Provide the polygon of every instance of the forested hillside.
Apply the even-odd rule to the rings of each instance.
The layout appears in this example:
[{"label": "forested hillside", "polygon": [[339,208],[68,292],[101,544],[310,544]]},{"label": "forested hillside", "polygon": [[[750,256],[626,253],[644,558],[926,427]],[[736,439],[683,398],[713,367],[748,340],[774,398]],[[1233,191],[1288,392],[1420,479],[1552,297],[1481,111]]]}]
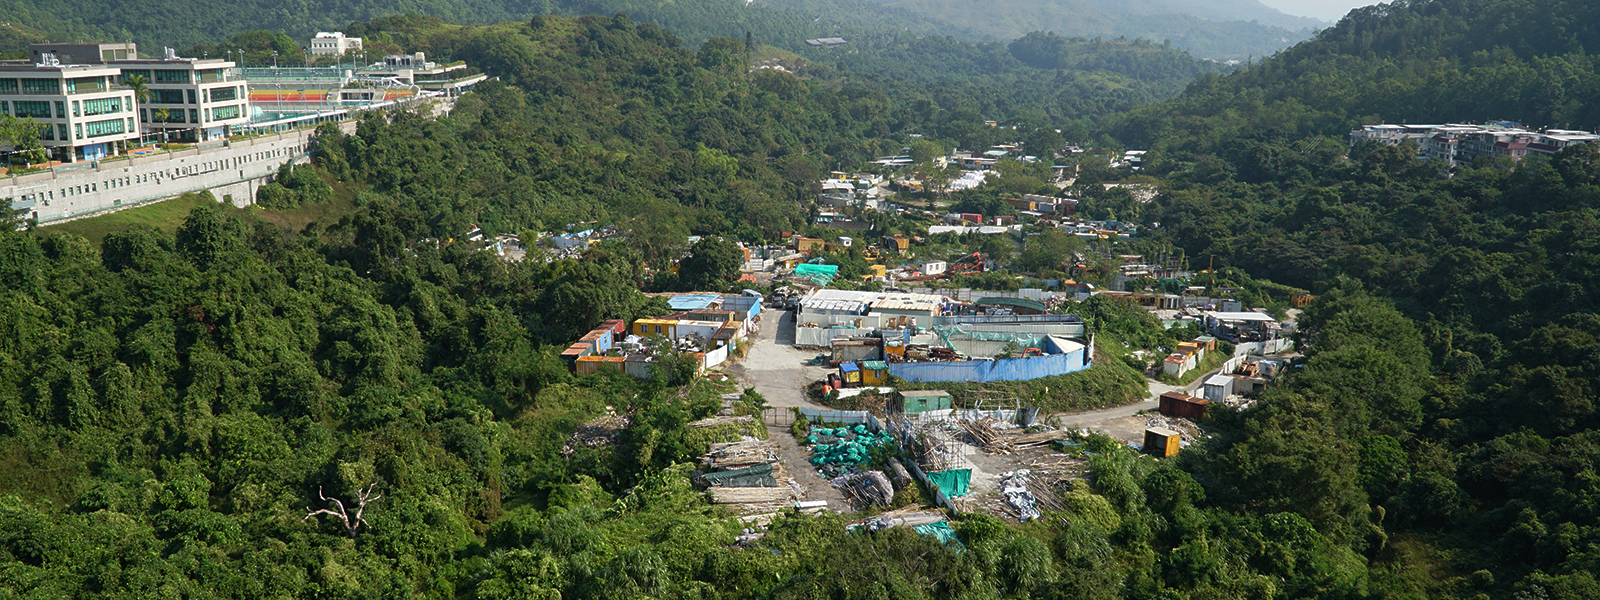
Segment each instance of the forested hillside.
[{"label": "forested hillside", "polygon": [[[1155,44],[1090,42],[1037,34],[1008,45],[967,46],[939,37],[882,44],[877,64],[889,69],[897,48],[951,48],[950,74],[905,70],[866,76],[846,63],[779,58],[796,73],[749,69],[755,50],[741,35],[685,46],[678,34],[624,17],[543,17],[476,28],[403,18],[361,25],[437,55],[465,59],[494,76],[442,118],[369,116],[348,137],[328,126],[319,133],[312,168],[289,169],[267,196],[278,209],[344,194],[352,214],[288,232],[252,211],[203,205],[172,234],[141,227],[108,235],[99,247],[70,234],[0,231],[0,590],[21,597],[368,598],[992,598],[1585,600],[1600,597],[1600,416],[1594,402],[1600,352],[1600,153],[1591,145],[1517,164],[1487,162],[1448,173],[1404,147],[1346,146],[1341,134],[1367,116],[1469,120],[1443,111],[1531,103],[1529,88],[1433,88],[1433,102],[1383,104],[1382,94],[1422,99],[1423,80],[1570,75],[1540,89],[1547,113],[1592,128],[1594,9],[1567,0],[1446,0],[1377,8],[1243,73],[1208,76],[1178,99],[1131,110],[1110,130],[1141,149],[1162,193],[1148,205],[1111,194],[1089,194],[1079,209],[1146,224],[1141,245],[1173,244],[1220,266],[1321,294],[1297,319],[1305,360],[1248,411],[1213,407],[1206,437],[1168,461],[1148,460],[1106,437],[1087,437],[1090,477],[1063,496],[1064,509],[1021,527],[978,516],[957,521],[959,548],[902,528],[852,535],[839,517],[784,516],[760,542],[732,544],[741,528],[689,487],[687,463],[709,442],[683,426],[720,408],[721,388],[668,361],[647,380],[568,375],[556,349],[600,321],[665,312],[638,288],[672,284],[643,274],[685,254],[688,233],[761,240],[801,223],[818,176],[900,148],[913,132],[971,147],[1032,134],[1047,147],[1056,128],[1088,136],[1086,118],[1132,107],[1192,68]],[[508,262],[457,241],[475,222],[493,233],[614,223],[626,236],[565,260]],[[632,418],[610,447],[566,446],[577,423],[612,411]],[[379,495],[354,531],[315,511],[369,489]],[[1123,328],[1151,320],[1139,309],[1102,298],[1073,309]],[[1016,133],[984,125],[985,119],[1021,124]]]},{"label": "forested hillside", "polygon": [[[1160,44],[1167,42],[1201,57],[1223,60],[1269,55],[1310,37],[1315,21],[1290,27],[1260,22],[1246,16],[1250,11],[1236,6],[1210,7],[1206,3],[1110,2],[1091,0],[1060,0],[1036,1],[996,0],[976,10],[971,3],[954,0],[898,0],[885,5],[925,19],[970,31],[970,35],[1008,41],[1038,30],[1071,37],[1144,39]],[[775,5],[791,7],[800,12],[818,11],[815,0],[771,0]],[[1260,16],[1276,15],[1284,25],[1296,20],[1260,5]],[[833,20],[845,20],[841,12],[822,12]]]},{"label": "forested hillside", "polygon": [[1600,124],[1600,59],[1588,49],[1600,48],[1600,5],[1577,0],[1405,0],[1356,9],[1336,27],[1320,31],[1316,38],[1226,78],[1202,78],[1176,102],[1150,105],[1127,115],[1114,131],[1121,140],[1138,147],[1195,144],[1188,132],[1216,130],[1301,138],[1310,135],[1340,136],[1361,123],[1439,123],[1506,119],[1543,127],[1591,129]]},{"label": "forested hillside", "polygon": [[[1309,42],[1247,70],[1198,82],[1177,100],[1142,107],[1120,119],[1114,130],[1130,147],[1149,148],[1145,172],[1163,180],[1163,193],[1151,205],[1119,204],[1119,217],[1160,224],[1155,238],[1264,278],[1325,294],[1308,312],[1316,324],[1301,329],[1309,360],[1303,370],[1185,462],[1214,500],[1288,508],[1305,516],[1338,514],[1361,529],[1367,554],[1396,574],[1431,568],[1433,574],[1414,593],[1453,598],[1590,598],[1600,595],[1600,504],[1600,409],[1593,400],[1600,376],[1591,359],[1600,352],[1600,283],[1594,275],[1600,268],[1600,150],[1591,144],[1517,163],[1484,161],[1454,169],[1416,159],[1416,146],[1357,145],[1347,150],[1346,131],[1365,122],[1465,122],[1507,117],[1537,126],[1591,129],[1599,124],[1595,47],[1600,19],[1592,2],[1433,0],[1366,8]],[[1375,320],[1355,306],[1392,302],[1399,314]],[[1225,481],[1246,474],[1258,483],[1239,488]]]},{"label": "forested hillside", "polygon": [[[941,75],[913,73],[867,76],[838,67],[791,60],[794,72],[748,69],[752,51],[744,40],[715,38],[696,51],[682,50],[678,37],[651,24],[637,25],[627,18],[541,19],[487,27],[459,27],[427,19],[390,19],[353,29],[384,32],[433,55],[461,58],[501,78],[461,101],[452,117],[438,121],[404,120],[322,149],[334,175],[362,172],[420,212],[430,234],[445,238],[476,222],[499,231],[557,227],[580,221],[635,215],[645,238],[721,233],[753,241],[800,226],[811,187],[829,169],[858,167],[879,156],[897,153],[914,132],[968,147],[983,147],[1012,136],[1060,145],[1064,140],[1054,129],[1073,126],[1087,136],[1086,119],[1133,106],[1177,85],[1183,64],[1152,67],[1153,84],[1105,70],[1039,70],[1024,66],[1003,47],[987,48],[1005,68],[990,72],[952,62]],[[985,119],[1019,123],[1025,133],[988,127]],[[667,256],[667,245],[641,245],[655,260]],[[954,57],[973,48],[952,41]],[[1118,69],[1144,64],[1134,59],[1123,65],[1092,65]],[[939,40],[917,42],[932,48]]]}]

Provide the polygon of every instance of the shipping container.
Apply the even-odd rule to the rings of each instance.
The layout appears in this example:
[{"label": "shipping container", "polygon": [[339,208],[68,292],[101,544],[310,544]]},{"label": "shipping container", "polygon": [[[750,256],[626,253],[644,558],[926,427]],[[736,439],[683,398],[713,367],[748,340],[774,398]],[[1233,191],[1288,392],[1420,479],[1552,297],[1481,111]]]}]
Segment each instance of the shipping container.
[{"label": "shipping container", "polygon": [[931,411],[951,409],[953,405],[951,396],[948,391],[938,390],[897,391],[900,411],[906,413],[919,413]]},{"label": "shipping container", "polygon": [[600,328],[611,330],[614,336],[621,336],[627,334],[627,328],[625,322],[620,319],[613,319],[611,320],[604,321],[600,324]]},{"label": "shipping container", "polygon": [[1173,430],[1161,428],[1149,428],[1145,430],[1144,452],[1159,457],[1167,457],[1177,455],[1180,445],[1180,434]]},{"label": "shipping container", "polygon": [[633,377],[641,379],[649,379],[652,375],[652,368],[656,363],[651,357],[641,354],[627,356],[624,365],[624,369],[627,374]]},{"label": "shipping container", "polygon": [[578,359],[577,364],[577,375],[591,375],[605,369],[609,369],[620,373],[624,372],[626,358],[622,357],[594,356],[585,356]]},{"label": "shipping container", "polygon": [[670,339],[677,339],[677,320],[653,319],[637,319],[633,325],[633,334],[642,337],[648,337],[656,335],[660,335]]},{"label": "shipping container", "polygon": [[613,337],[610,329],[599,329],[591,332],[580,338],[580,342],[592,343],[596,354],[603,354],[611,350],[613,343]]},{"label": "shipping container", "polygon": [[1159,412],[1164,415],[1197,420],[1204,418],[1209,403],[1206,399],[1194,397],[1175,392],[1169,392],[1161,395],[1159,399]]}]

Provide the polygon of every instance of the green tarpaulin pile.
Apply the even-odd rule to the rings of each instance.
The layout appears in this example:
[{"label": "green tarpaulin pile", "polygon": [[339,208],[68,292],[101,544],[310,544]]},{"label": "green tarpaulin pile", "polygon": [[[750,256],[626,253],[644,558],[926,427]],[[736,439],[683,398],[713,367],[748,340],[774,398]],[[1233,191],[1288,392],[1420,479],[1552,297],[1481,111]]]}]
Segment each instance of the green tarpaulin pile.
[{"label": "green tarpaulin pile", "polygon": [[842,427],[833,429],[827,428],[815,428],[807,438],[807,443],[813,444],[813,456],[811,460],[813,465],[856,465],[867,461],[870,457],[870,449],[875,446],[888,446],[894,443],[892,437],[885,433],[872,433],[863,425],[858,425],[852,428]]},{"label": "green tarpaulin pile", "polygon": [[915,526],[914,530],[920,534],[934,536],[943,544],[953,546],[959,551],[964,551],[965,547],[959,540],[955,531],[950,525],[948,521],[941,521],[934,523]]},{"label": "green tarpaulin pile", "polygon": [[794,272],[794,276],[808,278],[818,285],[826,285],[837,277],[838,265],[801,264],[797,266]]},{"label": "green tarpaulin pile", "polygon": [[773,470],[771,463],[762,463],[746,468],[705,474],[704,477],[710,485],[721,487],[776,487],[777,482],[771,474]]}]

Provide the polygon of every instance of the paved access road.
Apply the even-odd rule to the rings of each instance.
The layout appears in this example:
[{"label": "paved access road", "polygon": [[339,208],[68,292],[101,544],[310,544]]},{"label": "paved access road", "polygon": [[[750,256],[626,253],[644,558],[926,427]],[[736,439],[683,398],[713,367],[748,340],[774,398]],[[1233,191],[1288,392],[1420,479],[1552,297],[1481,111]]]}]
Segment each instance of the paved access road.
[{"label": "paved access road", "polygon": [[[807,384],[826,377],[829,369],[806,364],[819,353],[794,348],[793,317],[789,311],[767,310],[763,314],[760,332],[751,337],[751,345],[744,359],[726,369],[746,387],[754,387],[772,407],[827,408],[806,399],[803,389]],[[769,438],[780,442],[782,460],[787,470],[799,485],[807,489],[807,500],[828,500],[829,508],[837,512],[852,512],[852,508],[841,493],[820,476],[810,462],[811,452],[791,435],[788,425],[768,425]]]},{"label": "paved access road", "polygon": [[809,361],[817,356],[818,352],[801,350],[794,347],[794,327],[793,316],[789,311],[769,310],[764,312],[760,332],[751,338],[751,346],[744,359],[727,370],[747,386],[753,387],[765,397],[769,406],[784,407],[827,408],[806,399],[803,390],[806,385],[826,377],[831,369],[808,365]]}]

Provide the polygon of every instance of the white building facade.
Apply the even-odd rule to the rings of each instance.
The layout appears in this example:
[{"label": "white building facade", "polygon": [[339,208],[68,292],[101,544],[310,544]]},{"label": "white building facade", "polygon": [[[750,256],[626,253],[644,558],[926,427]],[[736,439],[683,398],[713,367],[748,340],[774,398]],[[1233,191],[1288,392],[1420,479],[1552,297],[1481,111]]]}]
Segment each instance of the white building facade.
[{"label": "white building facade", "polygon": [[243,78],[233,76],[235,62],[219,59],[179,58],[169,50],[165,59],[133,59],[114,61],[113,66],[120,67],[123,82],[134,76],[143,77],[150,92],[150,100],[140,107],[139,119],[144,125],[145,133],[158,134],[167,141],[200,142],[224,139],[236,128],[248,124],[250,119],[249,89]]},{"label": "white building facade", "polygon": [[69,162],[99,159],[120,154],[127,142],[138,139],[137,107],[132,90],[117,83],[119,70],[101,65],[64,65],[52,54],[44,54],[40,63],[14,63],[0,65],[0,112],[20,118],[30,118],[44,126],[40,133],[41,142],[54,160]]},{"label": "white building facade", "polygon": [[334,56],[343,55],[353,51],[358,52],[363,49],[362,38],[348,37],[341,32],[318,32],[312,40],[308,49],[312,55],[330,55]]}]

